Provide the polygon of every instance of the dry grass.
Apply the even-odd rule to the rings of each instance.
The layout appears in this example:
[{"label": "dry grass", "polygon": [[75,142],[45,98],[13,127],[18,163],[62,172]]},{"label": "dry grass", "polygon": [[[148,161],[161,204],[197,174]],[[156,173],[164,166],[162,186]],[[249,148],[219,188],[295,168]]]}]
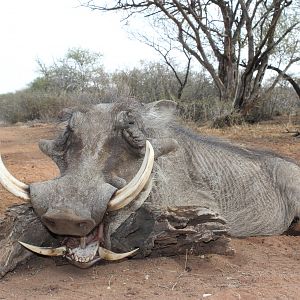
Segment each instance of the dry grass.
[{"label": "dry grass", "polygon": [[222,129],[214,129],[207,126],[199,127],[196,129],[200,134],[204,135],[220,137],[250,148],[270,149],[283,155],[285,155],[300,161],[300,138],[293,137],[293,133],[288,133],[287,130],[294,131],[300,130],[300,118],[296,116],[293,117],[283,116],[270,121],[261,122],[253,125],[245,124]]}]

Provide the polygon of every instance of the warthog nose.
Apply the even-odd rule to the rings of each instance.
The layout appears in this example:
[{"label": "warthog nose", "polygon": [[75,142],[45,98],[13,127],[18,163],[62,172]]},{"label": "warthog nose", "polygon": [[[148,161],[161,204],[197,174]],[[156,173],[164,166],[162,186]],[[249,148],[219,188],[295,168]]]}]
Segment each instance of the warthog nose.
[{"label": "warthog nose", "polygon": [[94,220],[88,217],[79,216],[73,211],[68,209],[68,210],[55,211],[51,211],[46,213],[41,217],[42,221],[50,231],[56,234],[62,235],[83,236],[87,235],[96,225]]}]

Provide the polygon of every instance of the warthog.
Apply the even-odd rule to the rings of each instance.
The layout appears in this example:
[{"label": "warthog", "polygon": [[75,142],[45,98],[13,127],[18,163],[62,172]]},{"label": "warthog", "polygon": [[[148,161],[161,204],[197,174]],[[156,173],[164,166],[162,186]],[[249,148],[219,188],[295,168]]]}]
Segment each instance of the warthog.
[{"label": "warthog", "polygon": [[[1,184],[18,197],[30,200],[36,214],[49,231],[58,237],[62,236],[60,248],[44,248],[22,243],[27,248],[38,253],[48,255],[62,255],[78,267],[88,267],[101,259],[116,260],[135,254],[138,246],[143,251],[143,238],[147,239],[154,224],[145,212],[145,207],[168,211],[168,228],[174,228],[169,224],[185,219],[185,224],[177,227],[171,243],[189,226],[200,228],[196,216],[204,212],[200,208],[207,209],[206,214],[220,216],[228,228],[228,233],[233,236],[273,235],[284,233],[300,212],[300,168],[296,163],[269,152],[246,149],[218,139],[201,136],[179,124],[174,116],[176,109],[176,103],[166,100],[148,104],[142,104],[133,100],[128,100],[110,104],[101,104],[88,109],[70,112],[64,131],[54,140],[41,140],[39,144],[41,150],[56,163],[60,171],[60,177],[44,182],[34,183],[29,186],[17,180],[1,165]],[[126,227],[127,233],[126,241],[122,241],[120,232]],[[196,239],[197,231],[190,230],[186,235]],[[128,249],[123,253],[112,252],[112,249]],[[150,248],[158,247],[158,238]],[[140,232],[134,240],[135,232]]]}]

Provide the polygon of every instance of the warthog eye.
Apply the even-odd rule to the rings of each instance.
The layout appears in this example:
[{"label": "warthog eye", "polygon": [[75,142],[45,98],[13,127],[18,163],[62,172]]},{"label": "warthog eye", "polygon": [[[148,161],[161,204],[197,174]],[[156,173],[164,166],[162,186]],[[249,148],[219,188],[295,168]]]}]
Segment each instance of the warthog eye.
[{"label": "warthog eye", "polygon": [[117,114],[116,119],[116,124],[115,129],[119,132],[120,132],[122,136],[135,152],[138,152],[140,155],[141,149],[145,148],[145,138],[143,128],[143,123],[141,120],[139,115],[133,111],[131,110],[127,110],[129,111],[122,111]]},{"label": "warthog eye", "polygon": [[135,124],[134,117],[133,113],[129,111],[127,113],[126,111],[125,120],[123,121],[129,125],[133,125]]}]

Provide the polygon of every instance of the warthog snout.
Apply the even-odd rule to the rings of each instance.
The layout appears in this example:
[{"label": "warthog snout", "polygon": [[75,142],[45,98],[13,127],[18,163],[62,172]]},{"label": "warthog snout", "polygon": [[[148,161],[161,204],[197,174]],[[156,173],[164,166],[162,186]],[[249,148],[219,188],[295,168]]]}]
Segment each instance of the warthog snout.
[{"label": "warthog snout", "polygon": [[62,210],[51,210],[46,213],[41,217],[42,221],[47,227],[51,231],[56,234],[61,235],[84,236],[88,234],[96,225],[95,221],[90,217],[89,217],[87,213],[81,215],[77,215],[73,210],[69,209]]},{"label": "warthog snout", "polygon": [[109,184],[100,181],[94,182],[92,178],[89,182],[70,176],[64,176],[59,178],[39,183],[34,183],[30,185],[30,190],[31,202],[35,211],[40,217],[44,225],[52,232],[58,235],[83,237],[87,235],[96,227],[100,224],[107,209],[108,204],[117,189]]}]

